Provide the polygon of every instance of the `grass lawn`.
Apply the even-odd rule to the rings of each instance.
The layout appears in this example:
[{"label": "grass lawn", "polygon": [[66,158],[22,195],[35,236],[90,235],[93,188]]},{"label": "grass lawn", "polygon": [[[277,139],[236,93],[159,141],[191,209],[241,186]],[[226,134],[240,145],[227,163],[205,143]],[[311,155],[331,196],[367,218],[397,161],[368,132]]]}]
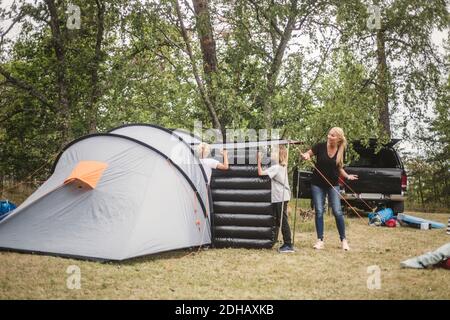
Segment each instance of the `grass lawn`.
[{"label": "grass lawn", "polygon": [[[408,228],[369,227],[366,222],[357,218],[346,218],[348,239],[352,250],[346,253],[340,249],[336,227],[332,218],[327,215],[325,229],[325,251],[316,251],[311,248],[315,241],[314,221],[297,222],[295,239],[296,253],[279,254],[275,248],[270,250],[222,249],[183,250],[144,257],[120,263],[99,263],[36,255],[5,252],[0,252],[0,299],[6,299],[450,299],[450,271],[442,269],[419,270],[401,269],[399,263],[403,260],[435,249],[450,240],[450,236],[445,234],[445,230],[419,230]],[[70,265],[77,265],[81,271],[81,289],[68,289],[66,283],[69,276],[66,272]],[[367,282],[370,275],[367,268],[373,265],[380,267],[381,289],[368,289]],[[449,214],[412,214],[446,223]]]}]

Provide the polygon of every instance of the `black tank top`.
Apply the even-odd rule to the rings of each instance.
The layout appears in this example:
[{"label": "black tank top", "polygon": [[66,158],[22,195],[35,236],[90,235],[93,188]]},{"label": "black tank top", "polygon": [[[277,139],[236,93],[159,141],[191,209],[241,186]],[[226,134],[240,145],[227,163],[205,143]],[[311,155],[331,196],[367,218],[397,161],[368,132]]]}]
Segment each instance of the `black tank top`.
[{"label": "black tank top", "polygon": [[[333,186],[338,186],[339,170],[336,161],[338,150],[331,159],[328,155],[327,148],[327,143],[318,143],[312,147],[312,151],[316,157],[316,161],[315,165],[320,172],[324,175]],[[316,169],[314,168],[311,183],[318,186],[323,187],[330,187],[329,183],[328,183]]]}]

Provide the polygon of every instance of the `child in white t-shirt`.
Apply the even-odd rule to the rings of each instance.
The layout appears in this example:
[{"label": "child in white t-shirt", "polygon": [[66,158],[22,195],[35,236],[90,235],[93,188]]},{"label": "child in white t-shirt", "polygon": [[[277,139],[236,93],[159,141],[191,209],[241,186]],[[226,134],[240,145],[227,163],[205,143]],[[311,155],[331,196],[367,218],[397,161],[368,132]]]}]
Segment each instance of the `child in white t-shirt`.
[{"label": "child in white t-shirt", "polygon": [[208,185],[210,182],[212,173],[212,169],[227,170],[229,169],[227,150],[223,149],[221,153],[223,156],[223,163],[220,162],[212,158],[208,158],[210,154],[210,146],[205,143],[200,143],[197,148],[199,159],[202,164],[208,179]]},{"label": "child in white t-shirt", "polygon": [[294,250],[291,239],[291,233],[288,221],[287,209],[290,198],[290,191],[288,179],[287,166],[288,155],[286,147],[282,146],[279,146],[279,151],[278,156],[271,160],[276,163],[265,170],[262,169],[261,162],[261,156],[258,152],[257,158],[258,170],[258,176],[267,175],[271,178],[271,201],[274,207],[276,214],[278,227],[280,223],[281,215],[283,215],[282,222],[282,235],[284,244],[279,248],[279,252],[282,253],[294,252]]}]

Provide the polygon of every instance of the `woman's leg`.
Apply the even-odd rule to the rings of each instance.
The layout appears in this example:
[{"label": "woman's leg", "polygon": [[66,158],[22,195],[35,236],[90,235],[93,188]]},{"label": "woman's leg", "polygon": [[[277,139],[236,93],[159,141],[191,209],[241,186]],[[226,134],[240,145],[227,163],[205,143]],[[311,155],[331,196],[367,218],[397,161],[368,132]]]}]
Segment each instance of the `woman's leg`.
[{"label": "woman's leg", "polygon": [[335,217],[337,227],[340,237],[341,241],[346,238],[345,233],[345,224],[341,205],[340,196],[339,192],[340,188],[339,186],[335,186],[332,188],[328,188],[328,197],[329,203],[332,208],[332,211]]},{"label": "woman's leg", "polygon": [[318,239],[323,240],[324,226],[323,217],[325,200],[326,190],[320,187],[315,185],[311,185],[312,199],[313,199],[315,214],[315,224],[316,228],[317,236]]}]

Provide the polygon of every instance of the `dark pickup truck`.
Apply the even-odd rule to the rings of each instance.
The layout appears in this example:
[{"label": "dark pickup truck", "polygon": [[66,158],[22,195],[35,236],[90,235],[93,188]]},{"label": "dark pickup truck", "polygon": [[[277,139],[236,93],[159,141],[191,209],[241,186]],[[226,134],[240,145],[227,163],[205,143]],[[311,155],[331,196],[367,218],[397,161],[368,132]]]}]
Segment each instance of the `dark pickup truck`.
[{"label": "dark pickup truck", "polygon": [[[358,141],[353,142],[353,148],[359,155],[359,159],[344,167],[347,173],[358,175],[359,179],[352,181],[344,181],[348,186],[341,183],[341,195],[348,201],[351,206],[361,209],[365,211],[370,211],[369,207],[374,208],[382,206],[392,208],[395,213],[400,213],[404,211],[404,201],[406,197],[407,177],[403,164],[397,152],[393,147],[400,139],[394,139],[390,142],[384,145],[380,151],[375,154],[376,140],[371,138],[367,147],[364,146]],[[298,171],[294,168],[293,185],[293,192],[300,198],[311,198],[311,186],[310,184],[312,172],[300,170],[300,176],[298,180]],[[343,201],[341,201],[345,208],[349,206]]]}]

